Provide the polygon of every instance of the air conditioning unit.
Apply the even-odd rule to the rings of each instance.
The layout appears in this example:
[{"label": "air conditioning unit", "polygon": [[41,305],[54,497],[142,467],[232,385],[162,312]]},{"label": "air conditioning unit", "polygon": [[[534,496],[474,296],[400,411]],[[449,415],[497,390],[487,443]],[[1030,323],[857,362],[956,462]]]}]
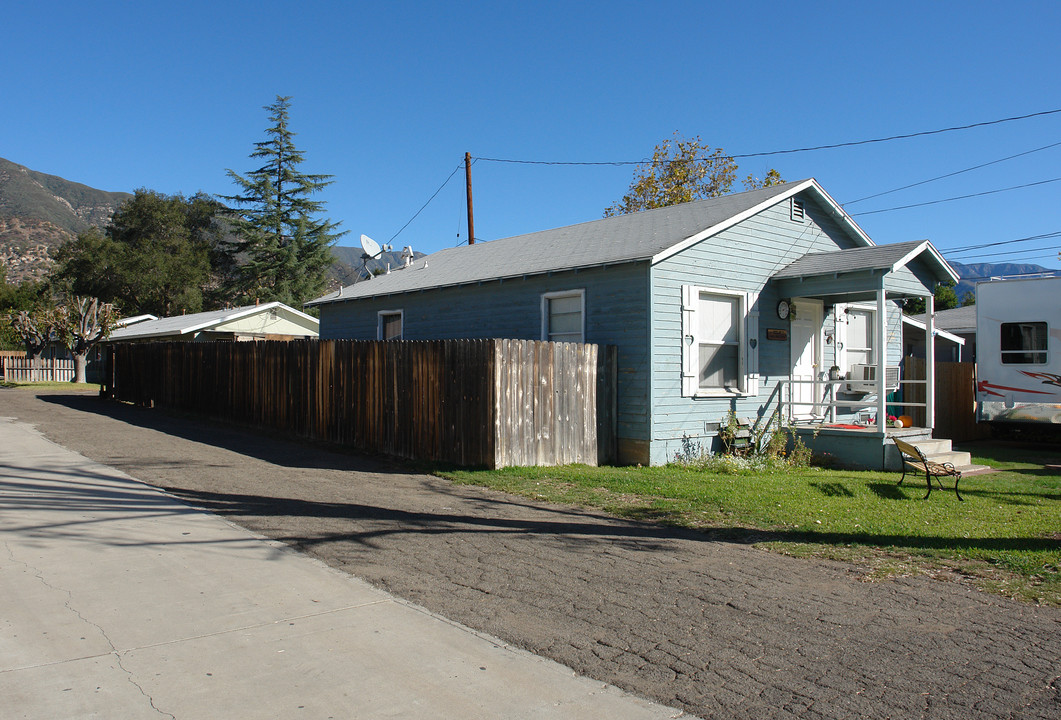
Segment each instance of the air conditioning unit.
[{"label": "air conditioning unit", "polygon": [[[866,364],[853,364],[851,368],[847,385],[847,391],[854,393],[875,393],[877,389],[876,378],[877,366]],[[899,366],[885,366],[885,391],[896,391],[899,387]]]}]

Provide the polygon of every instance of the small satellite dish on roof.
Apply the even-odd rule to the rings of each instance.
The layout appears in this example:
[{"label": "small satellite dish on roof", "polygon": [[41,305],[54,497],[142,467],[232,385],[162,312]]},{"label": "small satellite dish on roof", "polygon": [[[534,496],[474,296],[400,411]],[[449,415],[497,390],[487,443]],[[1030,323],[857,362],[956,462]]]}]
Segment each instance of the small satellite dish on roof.
[{"label": "small satellite dish on roof", "polygon": [[368,258],[377,258],[382,252],[382,248],[378,243],[363,233],[360,238],[360,243],[364,253],[364,256]]}]

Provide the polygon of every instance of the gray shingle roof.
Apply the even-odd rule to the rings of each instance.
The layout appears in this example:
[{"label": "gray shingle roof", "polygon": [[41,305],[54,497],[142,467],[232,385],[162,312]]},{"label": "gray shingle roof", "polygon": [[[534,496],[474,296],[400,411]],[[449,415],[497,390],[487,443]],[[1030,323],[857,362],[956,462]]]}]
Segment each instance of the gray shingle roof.
[{"label": "gray shingle roof", "polygon": [[113,330],[106,340],[116,341],[157,337],[177,336],[207,329],[260,312],[280,308],[317,323],[316,319],[305,315],[299,311],[278,302],[271,302],[259,305],[205,312],[143,321]]},{"label": "gray shingle roof", "polygon": [[[975,304],[946,310],[939,310],[935,311],[934,327],[951,332],[971,332],[976,330],[977,325]],[[921,314],[912,317],[923,324],[926,320],[926,314]]]},{"label": "gray shingle roof", "polygon": [[693,236],[791,191],[796,187],[810,181],[799,181],[757,190],[608,218],[575,225],[440,251],[413,262],[410,267],[358,283],[310,302],[308,306],[333,302],[549,272],[650,259]]},{"label": "gray shingle roof", "polygon": [[775,279],[807,277],[816,275],[873,270],[890,269],[926,241],[912,241],[908,242],[849,249],[823,253],[812,253],[803,256],[773,275]]}]

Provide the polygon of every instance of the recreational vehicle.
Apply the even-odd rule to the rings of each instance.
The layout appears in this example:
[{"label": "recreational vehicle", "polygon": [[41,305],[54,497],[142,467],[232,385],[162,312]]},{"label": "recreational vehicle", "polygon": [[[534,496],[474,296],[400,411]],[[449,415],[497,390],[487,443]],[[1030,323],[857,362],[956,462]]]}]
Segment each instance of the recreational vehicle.
[{"label": "recreational vehicle", "polygon": [[977,342],[977,396],[979,421],[997,424],[1044,424],[1061,426],[1061,277],[1037,277],[983,282],[976,285]]}]

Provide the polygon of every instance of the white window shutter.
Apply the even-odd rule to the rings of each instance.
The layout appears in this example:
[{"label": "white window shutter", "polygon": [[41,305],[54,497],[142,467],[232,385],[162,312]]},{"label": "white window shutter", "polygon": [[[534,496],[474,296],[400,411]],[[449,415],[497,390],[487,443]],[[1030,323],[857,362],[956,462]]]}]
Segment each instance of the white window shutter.
[{"label": "white window shutter", "polygon": [[698,293],[695,286],[683,285],[681,289],[681,360],[682,364],[681,373],[682,397],[694,397],[698,388],[698,342],[696,336],[697,321],[696,312],[698,297]]},{"label": "white window shutter", "polygon": [[758,304],[759,292],[748,292],[745,297],[745,310],[747,314],[746,335],[743,339],[746,355],[746,385],[745,392],[750,395],[757,395],[759,391],[759,313]]}]

